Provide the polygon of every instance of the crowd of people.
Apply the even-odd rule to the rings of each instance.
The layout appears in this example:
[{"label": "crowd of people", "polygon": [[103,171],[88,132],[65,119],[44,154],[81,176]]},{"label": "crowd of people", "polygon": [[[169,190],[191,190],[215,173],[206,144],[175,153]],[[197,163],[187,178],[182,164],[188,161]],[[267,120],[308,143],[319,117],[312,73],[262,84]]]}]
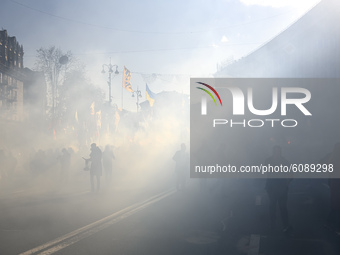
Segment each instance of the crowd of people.
[{"label": "crowd of people", "polygon": [[[96,192],[100,191],[101,185],[101,179],[104,174],[107,184],[111,183],[115,157],[112,146],[106,145],[103,151],[96,143],[92,143],[90,149],[86,151],[76,152],[71,148],[63,148],[60,150],[38,150],[29,155],[26,164],[28,172],[34,177],[49,171],[58,171],[60,181],[66,181],[71,173],[77,170],[83,169],[89,172],[91,192]],[[288,195],[293,176],[285,178],[267,178],[264,188],[267,193],[269,201],[269,220],[271,231],[275,229],[277,209],[278,206],[284,232],[288,234],[293,231],[293,227],[290,222],[289,217],[289,212],[287,208],[288,199]],[[329,179],[330,203],[330,212],[325,224],[326,228],[340,235],[340,179]],[[186,187],[186,179],[188,178],[189,164],[189,155],[186,150],[186,146],[183,142],[172,158],[174,162],[175,184],[178,191],[184,191]],[[10,182],[16,174],[20,166],[18,158],[10,151],[0,150],[0,161],[2,165],[0,173],[0,183]],[[272,155],[264,161],[265,164],[276,165],[289,165],[288,160],[282,156],[281,147],[275,146],[272,151]],[[337,143],[332,151],[321,162],[332,163],[335,169],[340,169],[340,143]],[[88,157],[83,157],[85,161],[85,165],[80,166],[78,160],[87,153]]]},{"label": "crowd of people", "polygon": [[[268,174],[263,182],[258,182],[267,195],[268,201],[268,217],[269,233],[276,233],[278,229],[278,223],[277,214],[279,213],[283,233],[288,236],[294,234],[294,227],[291,222],[290,217],[290,213],[288,206],[289,195],[293,180],[297,181],[292,173],[288,173],[278,178]],[[308,183],[312,186],[318,183],[329,187],[329,198],[330,200],[329,205],[322,209],[329,212],[326,218],[324,216],[324,227],[336,235],[340,236],[340,179],[336,178],[327,179],[300,179],[299,183]],[[176,179],[175,184],[178,191],[184,191],[186,184],[186,172],[189,167],[189,157],[187,154],[185,144],[181,144],[181,149],[176,152],[172,159],[176,162],[175,167]],[[289,166],[290,162],[284,157],[280,146],[274,146],[272,150],[272,154],[262,162],[266,165],[277,166]],[[212,192],[219,188],[223,189],[227,189],[233,181],[229,179],[212,180],[202,179],[199,182],[202,191],[208,191]],[[336,172],[340,167],[340,143],[336,143],[334,147],[333,151],[320,160],[319,164],[332,164]],[[317,190],[305,190],[305,192],[309,192],[313,195],[317,195]],[[244,183],[235,190],[236,195],[239,190],[244,189]],[[327,202],[324,201],[321,203],[326,206]],[[322,199],[328,199],[324,196]]]},{"label": "crowd of people", "polygon": [[[27,181],[36,179],[40,176],[48,175],[54,172],[59,182],[67,182],[70,176],[79,172],[84,168],[81,159],[82,155],[86,155],[89,151],[75,151],[70,147],[66,148],[58,149],[44,149],[32,150],[31,153],[22,153],[18,152],[14,153],[9,150],[0,149],[0,160],[1,164],[0,171],[0,183],[2,187],[11,185],[25,177]],[[92,143],[89,161],[91,161],[91,176],[101,176],[102,172],[101,167],[103,163],[105,175],[110,182],[112,175],[112,160],[115,158],[113,153],[112,146],[106,145],[105,149],[102,154],[101,149],[93,144]],[[99,183],[99,178],[97,178],[97,183]]]}]

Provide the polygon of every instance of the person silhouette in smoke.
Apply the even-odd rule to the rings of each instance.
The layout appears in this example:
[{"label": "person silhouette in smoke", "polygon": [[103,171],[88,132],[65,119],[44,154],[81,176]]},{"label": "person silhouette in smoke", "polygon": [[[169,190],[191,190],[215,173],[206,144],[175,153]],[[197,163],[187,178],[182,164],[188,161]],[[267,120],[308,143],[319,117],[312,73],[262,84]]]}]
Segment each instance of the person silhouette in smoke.
[{"label": "person silhouette in smoke", "polygon": [[91,163],[90,172],[91,188],[91,192],[94,192],[94,178],[96,177],[97,182],[96,191],[99,191],[100,187],[100,178],[102,174],[102,152],[98,146],[94,143],[92,143],[91,146],[91,151],[89,160]]},{"label": "person silhouette in smoke", "polygon": [[176,186],[177,190],[184,190],[185,188],[185,175],[187,168],[188,170],[189,162],[189,158],[186,152],[186,147],[184,143],[182,143],[181,146],[181,150],[177,151],[173,157],[173,159],[176,163],[175,171],[176,175]]},{"label": "person silhouette in smoke", "polygon": [[[340,179],[338,178],[330,178],[329,180],[330,194],[330,212],[327,221],[327,225],[325,225],[326,227],[332,231],[333,231],[338,235],[340,235]],[[334,169],[334,172],[339,171],[340,167],[340,143],[336,143],[334,147],[332,154],[331,154],[328,162],[326,163],[333,164]]]},{"label": "person silhouette in smoke", "polygon": [[[282,222],[284,227],[283,232],[288,234],[293,228],[289,225],[289,221],[287,205],[289,184],[292,179],[290,178],[267,178],[265,188],[268,194],[269,200],[270,225],[270,227],[272,234],[275,229],[276,215],[276,208],[278,203]],[[265,164],[267,167],[268,165],[275,166],[286,166],[290,163],[282,156],[281,146],[274,146],[272,156],[266,159]]]},{"label": "person silhouette in smoke", "polygon": [[103,152],[103,166],[105,173],[106,178],[108,183],[110,183],[112,178],[112,160],[116,158],[115,157],[111,148],[110,145],[106,145],[105,149]]},{"label": "person silhouette in smoke", "polygon": [[60,170],[60,180],[63,181],[67,181],[69,172],[70,171],[71,159],[71,155],[64,147],[62,150],[62,155],[58,157],[58,159],[60,162],[61,169]]},{"label": "person silhouette in smoke", "polygon": [[7,168],[3,167],[7,164],[7,158],[5,153],[4,150],[1,149],[0,152],[0,161],[2,165],[2,167],[0,169],[0,180],[2,183],[5,179],[6,181],[7,173],[5,170]]}]

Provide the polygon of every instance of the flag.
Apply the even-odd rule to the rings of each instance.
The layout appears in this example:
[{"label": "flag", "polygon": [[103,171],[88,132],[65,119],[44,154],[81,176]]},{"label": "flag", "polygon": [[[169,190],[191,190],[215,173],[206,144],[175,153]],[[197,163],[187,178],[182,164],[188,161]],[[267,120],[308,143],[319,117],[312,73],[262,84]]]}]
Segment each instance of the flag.
[{"label": "flag", "polygon": [[153,106],[155,99],[156,95],[150,90],[147,84],[146,85],[146,98],[149,102],[151,107]]},{"label": "flag", "polygon": [[132,90],[130,79],[131,79],[131,74],[129,70],[124,66],[123,79],[123,84],[122,84],[125,89],[130,92],[133,92],[133,88]]},{"label": "flag", "polygon": [[77,123],[79,122],[78,118],[78,114],[76,109],[75,115],[75,119]]},{"label": "flag", "polygon": [[94,115],[95,113],[95,102],[92,102],[90,106],[91,111],[91,115]]}]

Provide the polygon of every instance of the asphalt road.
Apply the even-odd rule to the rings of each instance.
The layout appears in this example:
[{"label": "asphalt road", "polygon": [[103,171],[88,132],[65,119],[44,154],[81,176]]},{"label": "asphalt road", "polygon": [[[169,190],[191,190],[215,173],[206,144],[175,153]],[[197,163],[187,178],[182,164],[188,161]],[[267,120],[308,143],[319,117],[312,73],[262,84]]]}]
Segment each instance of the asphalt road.
[{"label": "asphalt road", "polygon": [[339,239],[322,228],[323,220],[327,212],[327,196],[320,190],[308,188],[311,184],[302,185],[303,181],[292,185],[289,197],[289,211],[294,233],[288,237],[282,234],[279,223],[276,233],[268,235],[268,202],[260,181],[242,180],[222,184],[214,179],[205,185],[194,179],[185,191],[175,191],[170,183],[160,185],[141,187],[137,189],[125,188],[106,189],[93,194],[84,189],[70,190],[60,193],[45,193],[31,194],[21,191],[0,198],[0,254],[196,254],[270,254],[329,255],[338,254]]}]

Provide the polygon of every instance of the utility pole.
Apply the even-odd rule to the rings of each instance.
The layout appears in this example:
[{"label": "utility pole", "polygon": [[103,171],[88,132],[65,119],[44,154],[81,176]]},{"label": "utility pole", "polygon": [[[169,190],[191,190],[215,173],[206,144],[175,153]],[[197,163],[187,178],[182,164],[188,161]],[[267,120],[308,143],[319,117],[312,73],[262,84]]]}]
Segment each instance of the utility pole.
[{"label": "utility pole", "polygon": [[142,96],[141,92],[138,88],[137,86],[137,90],[132,92],[132,97],[135,97],[135,92],[136,94],[136,102],[137,100],[136,104],[137,108],[137,113],[139,109],[139,98],[143,97]]},{"label": "utility pole", "polygon": [[118,75],[119,74],[118,69],[118,65],[112,64],[111,63],[111,57],[110,59],[110,63],[108,64],[103,64],[102,67],[102,72],[104,75],[105,71],[105,66],[108,70],[109,75],[108,79],[109,93],[109,105],[111,106],[112,101],[111,90],[111,80],[113,71],[113,67],[116,67],[116,69],[114,73],[116,75]]}]

